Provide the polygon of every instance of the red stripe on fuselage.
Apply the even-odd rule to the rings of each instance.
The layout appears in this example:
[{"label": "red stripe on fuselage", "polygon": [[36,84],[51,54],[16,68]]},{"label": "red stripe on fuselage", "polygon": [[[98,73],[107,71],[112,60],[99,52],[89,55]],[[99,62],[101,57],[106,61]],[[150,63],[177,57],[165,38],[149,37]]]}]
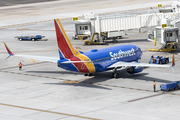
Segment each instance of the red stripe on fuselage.
[{"label": "red stripe on fuselage", "polygon": [[[80,72],[85,73],[89,73],[89,70],[84,62],[80,63],[73,63],[79,71]],[[68,60],[75,61],[81,61],[81,59],[77,58],[79,57],[74,56]]]},{"label": "red stripe on fuselage", "polygon": [[57,39],[57,43],[59,48],[63,54],[65,58],[69,58],[73,56],[74,55],[71,50],[71,49],[68,44],[64,35],[60,28],[60,27],[56,21],[57,20],[54,20],[56,32]]}]

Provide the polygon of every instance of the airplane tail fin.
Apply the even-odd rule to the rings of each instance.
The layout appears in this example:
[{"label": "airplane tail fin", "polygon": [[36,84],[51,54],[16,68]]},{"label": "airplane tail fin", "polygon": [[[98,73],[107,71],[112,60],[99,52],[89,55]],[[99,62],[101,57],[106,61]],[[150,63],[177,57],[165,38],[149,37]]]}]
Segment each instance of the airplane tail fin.
[{"label": "airplane tail fin", "polygon": [[80,54],[79,51],[73,48],[71,43],[70,42],[70,41],[67,36],[61,23],[59,19],[54,19],[55,29],[56,30],[57,42],[59,50],[60,59],[69,58],[73,56],[75,56],[79,54]]},{"label": "airplane tail fin", "polygon": [[12,53],[8,47],[5,42],[3,42],[7,51],[10,56],[12,56],[16,54]]}]

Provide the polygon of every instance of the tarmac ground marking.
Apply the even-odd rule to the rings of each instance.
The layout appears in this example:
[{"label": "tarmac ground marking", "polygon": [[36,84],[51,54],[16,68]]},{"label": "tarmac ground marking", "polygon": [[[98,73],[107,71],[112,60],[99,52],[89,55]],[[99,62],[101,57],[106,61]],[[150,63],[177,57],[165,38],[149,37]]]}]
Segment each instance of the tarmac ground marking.
[{"label": "tarmac ground marking", "polygon": [[87,117],[76,115],[71,114],[63,113],[52,111],[39,109],[26,107],[14,105],[1,103],[0,104],[1,105],[12,107],[25,109],[37,111],[42,112],[50,113],[63,115],[73,117],[81,118],[93,120],[99,120],[99,119]]},{"label": "tarmac ground marking", "polygon": [[78,6],[81,7],[88,7],[90,5],[85,5],[83,6]]},{"label": "tarmac ground marking", "polygon": [[162,94],[154,94],[156,95],[152,95],[144,97],[131,100],[127,101],[128,102],[132,102],[140,100],[145,99],[152,97],[159,96],[160,95],[164,95]]},{"label": "tarmac ground marking", "polygon": [[60,8],[58,9],[53,9],[56,10],[63,10],[65,8]]},{"label": "tarmac ground marking", "polygon": [[103,3],[103,5],[111,4],[113,3]]},{"label": "tarmac ground marking", "polygon": [[[33,75],[29,74],[19,73],[7,71],[0,71],[1,72],[9,73],[14,74],[24,75],[29,76],[40,77],[52,79],[62,80],[64,80],[60,82],[62,83],[66,83],[73,84],[83,83],[96,85],[105,86],[113,87],[120,88],[130,89],[134,90],[145,91],[149,92],[153,92],[155,91],[151,90],[140,89],[127,87],[119,86],[110,85],[106,84],[102,84],[90,82],[86,82],[83,80],[87,80],[92,78],[92,77],[84,79],[76,80],[71,80],[59,78],[44,76]],[[170,93],[172,92],[166,92],[158,91],[155,93],[164,94],[175,95],[180,96],[180,94]]]}]

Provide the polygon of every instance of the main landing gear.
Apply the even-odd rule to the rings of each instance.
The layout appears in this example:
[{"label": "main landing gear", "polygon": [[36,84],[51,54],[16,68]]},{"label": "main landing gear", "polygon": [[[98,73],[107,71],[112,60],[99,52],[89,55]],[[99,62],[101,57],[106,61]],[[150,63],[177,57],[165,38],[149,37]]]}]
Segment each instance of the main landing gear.
[{"label": "main landing gear", "polygon": [[115,79],[119,78],[119,74],[118,74],[116,69],[114,69],[114,72],[110,74],[111,79],[112,78],[117,78]]},{"label": "main landing gear", "polygon": [[95,74],[91,73],[85,73],[84,76],[93,76]]}]

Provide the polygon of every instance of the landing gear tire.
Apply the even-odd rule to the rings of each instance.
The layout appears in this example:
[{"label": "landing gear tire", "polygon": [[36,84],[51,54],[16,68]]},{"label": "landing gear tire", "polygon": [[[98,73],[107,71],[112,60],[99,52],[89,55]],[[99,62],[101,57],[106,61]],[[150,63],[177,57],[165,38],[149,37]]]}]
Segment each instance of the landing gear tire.
[{"label": "landing gear tire", "polygon": [[115,79],[119,78],[119,74],[118,73],[114,73],[114,78],[117,78]]},{"label": "landing gear tire", "polygon": [[88,76],[93,76],[93,73],[89,73]]},{"label": "landing gear tire", "polygon": [[167,60],[166,58],[165,63],[168,64],[169,62],[168,58]]},{"label": "landing gear tire", "polygon": [[110,76],[112,78],[114,78],[114,73],[111,73]]},{"label": "landing gear tire", "polygon": [[85,75],[84,73],[84,76],[88,76],[87,72]]}]

